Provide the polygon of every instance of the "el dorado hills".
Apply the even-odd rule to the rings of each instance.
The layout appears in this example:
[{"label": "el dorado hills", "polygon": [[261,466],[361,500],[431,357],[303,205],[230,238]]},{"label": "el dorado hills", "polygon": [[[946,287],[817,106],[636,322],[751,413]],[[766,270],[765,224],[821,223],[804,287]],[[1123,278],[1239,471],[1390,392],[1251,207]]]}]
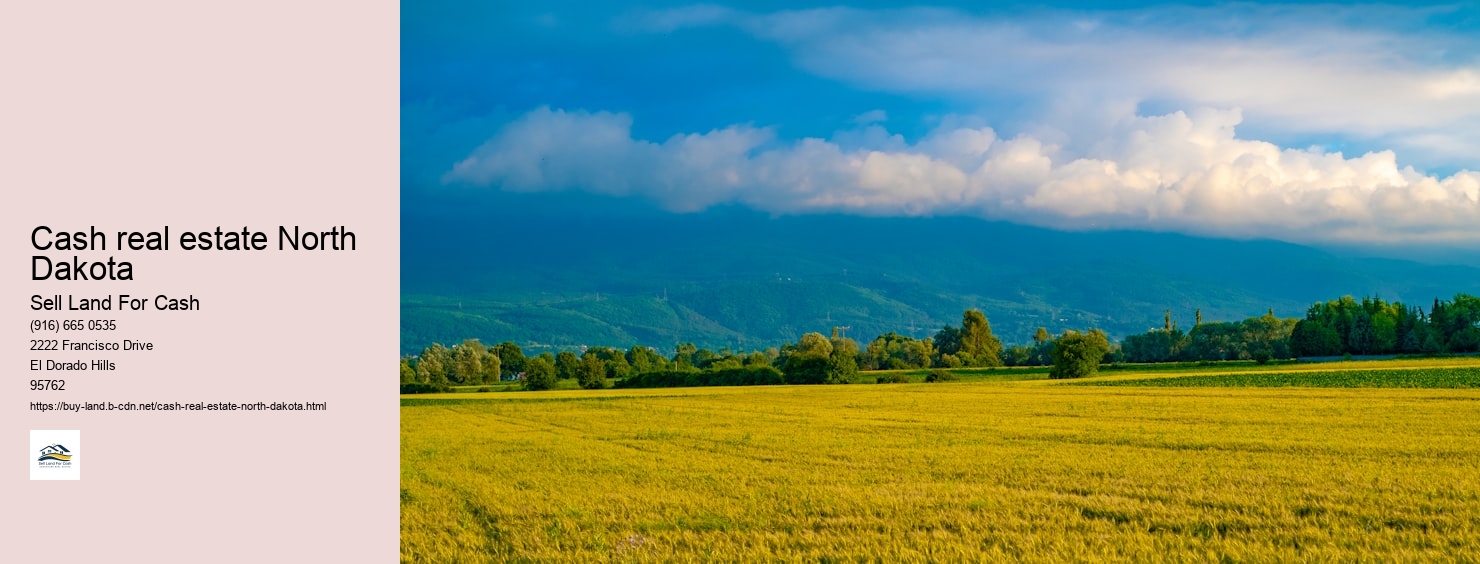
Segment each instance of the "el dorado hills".
[{"label": "el dorado hills", "polygon": [[[110,256],[105,260],[85,260],[77,254],[69,258],[35,255],[32,259],[32,279],[69,281],[90,280],[133,280],[133,263]],[[253,231],[244,226],[238,231],[224,231],[218,225],[214,230],[181,232],[175,242],[175,248],[186,251],[268,251],[268,235],[261,231]],[[55,230],[45,225],[33,228],[31,242],[36,251],[110,251],[108,234],[91,225],[84,231]],[[356,235],[341,225],[326,231],[305,230],[299,227],[278,226],[278,250],[356,250]],[[116,231],[112,251],[171,251],[170,226],[157,231]]]}]

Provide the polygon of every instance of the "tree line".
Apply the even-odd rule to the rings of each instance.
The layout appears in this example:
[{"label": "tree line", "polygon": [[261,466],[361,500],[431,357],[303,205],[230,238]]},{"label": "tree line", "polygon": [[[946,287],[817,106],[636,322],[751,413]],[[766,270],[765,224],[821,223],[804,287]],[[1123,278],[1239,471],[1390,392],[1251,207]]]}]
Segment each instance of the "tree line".
[{"label": "tree line", "polygon": [[1235,322],[1203,322],[1198,311],[1193,329],[1183,332],[1167,312],[1164,327],[1125,337],[1118,356],[1126,362],[1145,363],[1185,361],[1256,360],[1362,355],[1470,353],[1480,351],[1480,298],[1460,293],[1450,300],[1434,300],[1429,310],[1375,297],[1364,297],[1359,301],[1350,296],[1313,304],[1302,318],[1276,318],[1271,311],[1262,316]]},{"label": "tree line", "polygon": [[[804,334],[796,342],[757,351],[707,350],[690,343],[679,344],[671,358],[659,354],[651,347],[637,345],[625,350],[608,347],[588,347],[579,355],[572,351],[548,352],[530,357],[513,341],[488,346],[473,338],[448,347],[436,342],[417,355],[401,357],[400,378],[403,393],[442,391],[454,386],[487,385],[500,381],[519,380],[529,390],[553,389],[560,380],[573,379],[584,389],[608,388],[615,381],[626,387],[644,387],[697,385],[810,384],[856,383],[862,370],[926,368],[994,367],[1007,365],[1002,353],[1016,354],[1017,348],[1005,349],[982,311],[970,309],[963,312],[961,326],[946,325],[930,339],[916,339],[891,332],[876,338],[864,349],[834,328],[830,337],[815,332]],[[1109,348],[1108,339],[1098,330],[1082,333],[1070,331],[1054,340],[1040,327],[1031,357],[1046,365],[1052,362],[1056,343],[1063,357],[1094,357],[1092,363],[1083,359],[1079,372],[1093,369]]]},{"label": "tree line", "polygon": [[1359,302],[1349,296],[1311,306],[1304,319],[1296,323],[1290,335],[1290,344],[1293,354],[1300,356],[1318,356],[1352,354],[1406,354],[1467,353],[1480,351],[1480,298],[1459,293],[1450,301],[1435,299],[1428,311],[1398,302],[1387,302],[1379,298],[1364,298]]},{"label": "tree line", "polygon": [[1119,353],[1120,360],[1132,363],[1148,363],[1188,361],[1254,360],[1262,363],[1274,359],[1285,359],[1297,356],[1290,345],[1290,335],[1298,320],[1276,317],[1271,310],[1264,315],[1231,322],[1203,322],[1200,310],[1195,313],[1195,322],[1191,331],[1183,331],[1167,311],[1163,327],[1140,334],[1127,336],[1122,342]]},{"label": "tree line", "polygon": [[518,380],[529,390],[551,389],[561,380],[574,380],[581,388],[630,387],[662,387],[704,385],[821,384],[860,382],[860,371],[875,370],[1017,366],[1050,366],[1051,378],[1072,378],[1093,374],[1101,363],[1147,363],[1193,361],[1252,360],[1263,362],[1273,359],[1350,354],[1387,354],[1462,353],[1480,351],[1480,298],[1459,294],[1449,301],[1435,300],[1429,311],[1371,297],[1358,301],[1349,296],[1311,306],[1304,319],[1276,317],[1272,312],[1240,321],[1204,322],[1199,309],[1191,330],[1183,331],[1167,312],[1162,326],[1112,344],[1102,330],[1067,331],[1055,336],[1040,326],[1029,344],[1005,347],[981,310],[964,310],[959,326],[947,324],[931,337],[918,339],[893,332],[880,335],[863,347],[834,328],[830,336],[815,332],[802,335],[796,342],[756,351],[708,350],[687,342],[677,346],[672,356],[664,356],[651,347],[636,345],[625,350],[609,347],[587,347],[579,354],[572,351],[548,352],[530,357],[513,341],[488,346],[473,338],[449,347],[435,343],[417,355],[402,357],[400,369],[403,394],[445,390],[455,385],[487,385],[499,381]]}]

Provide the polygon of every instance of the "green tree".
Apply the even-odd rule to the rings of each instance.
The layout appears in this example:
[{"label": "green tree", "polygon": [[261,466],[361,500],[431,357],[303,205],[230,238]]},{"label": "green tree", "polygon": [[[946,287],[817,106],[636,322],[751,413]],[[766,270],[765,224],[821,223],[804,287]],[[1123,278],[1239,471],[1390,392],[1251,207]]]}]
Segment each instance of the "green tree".
[{"label": "green tree", "polygon": [[1334,356],[1342,353],[1342,344],[1341,339],[1336,330],[1323,324],[1319,320],[1306,319],[1296,323],[1290,337],[1292,352],[1297,357],[1322,356]]},{"label": "green tree", "polygon": [[524,384],[526,390],[548,390],[554,388],[557,382],[554,366],[545,359],[540,357],[536,357],[528,360],[524,363]]},{"label": "green tree", "polygon": [[1020,345],[1005,348],[1002,355],[1005,366],[1025,366],[1030,365],[1034,348],[1033,346]]},{"label": "green tree", "polygon": [[578,382],[581,387],[587,389],[599,389],[607,387],[608,382],[607,378],[608,370],[607,363],[598,356],[593,354],[587,354],[582,359],[577,369]]},{"label": "green tree", "polygon": [[[1141,363],[1166,362],[1176,360],[1187,345],[1187,336],[1178,328],[1173,327],[1170,331],[1163,329],[1154,329],[1143,334],[1127,336],[1123,342],[1122,348],[1127,361]],[[1203,324],[1207,327],[1213,324]]]},{"label": "green tree", "polygon": [[1401,344],[1401,351],[1405,353],[1416,353],[1420,351],[1422,343],[1418,336],[1418,329],[1409,329],[1406,333]]},{"label": "green tree", "polygon": [[961,338],[960,331],[951,325],[946,325],[939,331],[935,335],[932,340],[937,353],[943,357],[948,355],[955,356],[961,349]]},{"label": "green tree", "polygon": [[676,352],[673,358],[673,362],[676,368],[681,371],[691,370],[697,366],[694,356],[698,353],[698,348],[692,343],[681,343],[676,348]]},{"label": "green tree", "polygon": [[731,354],[727,354],[719,358],[706,363],[704,370],[712,372],[723,370],[742,368],[746,359],[744,357]]},{"label": "green tree", "polygon": [[1395,352],[1398,348],[1397,319],[1391,312],[1384,310],[1372,315],[1373,347],[1373,353],[1383,354]]},{"label": "green tree", "polygon": [[502,371],[507,374],[516,375],[521,372],[526,371],[525,363],[526,359],[522,349],[515,343],[507,341],[496,346],[497,356],[500,358]]},{"label": "green tree", "polygon": [[408,356],[402,356],[400,360],[400,384],[416,383],[418,381],[415,369],[411,366],[411,358]]},{"label": "green tree", "polygon": [[693,364],[696,368],[703,369],[707,368],[717,361],[723,358],[723,355],[706,348],[700,348],[692,356],[692,360]]},{"label": "green tree", "polygon": [[1033,339],[1035,344],[1042,345],[1051,339],[1051,336],[1045,327],[1039,327],[1035,332]]},{"label": "green tree", "polygon": [[1446,310],[1449,321],[1446,332],[1452,338],[1469,329],[1480,329],[1480,297],[1463,294],[1458,294],[1446,305]]},{"label": "green tree", "polygon": [[448,368],[452,362],[451,351],[439,343],[434,343],[429,347],[423,349],[416,366],[418,378],[421,382],[441,387],[448,385]]},{"label": "green tree", "polygon": [[638,345],[633,345],[626,354],[626,359],[632,368],[634,373],[642,373],[660,371],[666,368],[666,360],[655,352],[649,347]]},{"label": "green tree", "polygon": [[745,359],[743,367],[770,366],[771,360],[764,352],[756,351],[749,354]]},{"label": "green tree", "polygon": [[570,351],[561,351],[556,356],[555,366],[558,379],[567,379],[576,378],[578,373],[577,368],[580,363],[580,358]]},{"label": "green tree", "polygon": [[481,364],[482,366],[481,381],[486,384],[499,381],[502,375],[502,367],[500,359],[491,348],[484,352]]},{"label": "green tree", "polygon": [[908,342],[905,347],[905,360],[908,365],[929,368],[932,364],[932,360],[935,356],[933,341],[928,339],[921,339]]},{"label": "green tree", "polygon": [[[1186,336],[1175,357],[1185,360],[1238,360],[1249,347],[1246,341],[1261,330],[1262,323],[1251,318],[1242,323],[1222,322],[1208,322],[1199,324]],[[1129,344],[1132,340],[1128,339],[1125,343]]]},{"label": "green tree", "polygon": [[834,348],[833,342],[819,333],[805,333],[796,344],[790,344],[783,348],[781,359],[782,369],[787,383],[800,384],[821,384],[827,382],[829,377],[829,368],[832,363]]},{"label": "green tree", "polygon": [[1442,345],[1434,332],[1430,332],[1422,343],[1420,351],[1423,353],[1430,354],[1437,353],[1442,351]]},{"label": "green tree", "polygon": [[1084,333],[1067,331],[1056,340],[1052,354],[1053,365],[1050,370],[1050,378],[1059,379],[1087,377],[1096,374],[1101,361],[1110,349],[1108,339],[1104,333],[1097,329]]},{"label": "green tree", "polygon": [[832,346],[825,369],[826,373],[824,381],[830,384],[837,384],[856,383],[859,373],[857,362],[858,346],[852,339],[842,338],[832,340]]},{"label": "green tree", "polygon": [[467,384],[474,384],[482,380],[482,359],[485,354],[486,348],[476,339],[468,339],[459,344],[453,346],[451,352],[452,362],[449,376],[458,383]]},{"label": "green tree", "polygon": [[1272,309],[1263,316],[1242,321],[1239,333],[1236,337],[1251,356],[1264,357],[1266,362],[1270,358],[1290,358],[1290,336],[1294,325],[1274,316]]},{"label": "green tree", "polygon": [[961,352],[971,357],[971,366],[1002,366],[1001,354],[1002,345],[999,339],[992,334],[990,324],[984,314],[980,310],[970,309],[963,313],[962,325],[959,333]]},{"label": "green tree", "polygon": [[894,369],[925,368],[930,365],[934,350],[930,340],[917,340],[891,332],[879,336],[867,346],[866,350],[861,356],[861,365],[877,370]]},{"label": "green tree", "polygon": [[1370,314],[1363,310],[1359,310],[1355,316],[1348,339],[1349,352],[1360,354],[1372,354],[1375,350],[1375,333]]},{"label": "green tree", "polygon": [[813,332],[802,335],[797,344],[796,352],[802,354],[811,354],[821,356],[827,356],[831,354],[833,349],[833,344],[828,338],[819,333]]},{"label": "green tree", "polygon": [[582,357],[595,357],[602,361],[607,378],[625,378],[633,371],[627,361],[626,353],[618,349],[607,347],[590,347]]},{"label": "green tree", "polygon": [[783,369],[786,383],[791,384],[821,384],[826,382],[828,370],[829,356],[820,356],[813,354],[793,354],[788,356]]},{"label": "green tree", "polygon": [[1450,338],[1449,343],[1450,352],[1459,353],[1464,353],[1480,351],[1480,328],[1472,327],[1466,327],[1458,331]]}]

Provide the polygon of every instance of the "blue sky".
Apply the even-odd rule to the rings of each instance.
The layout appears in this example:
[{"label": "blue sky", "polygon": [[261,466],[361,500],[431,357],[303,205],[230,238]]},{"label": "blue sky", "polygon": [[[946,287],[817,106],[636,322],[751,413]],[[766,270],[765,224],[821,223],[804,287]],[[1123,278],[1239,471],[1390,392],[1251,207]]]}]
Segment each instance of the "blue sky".
[{"label": "blue sky", "polygon": [[1350,246],[1473,247],[1480,239],[1480,11],[1470,4],[1398,5],[1039,3],[1020,8],[858,3],[809,6],[795,3],[693,4],[415,2],[403,4],[402,75],[403,205],[434,207],[450,195],[528,193],[604,196],[598,202],[629,201],[680,214],[733,205],[773,214],[852,214],[874,216],[968,216],[1062,229],[1133,229]]}]

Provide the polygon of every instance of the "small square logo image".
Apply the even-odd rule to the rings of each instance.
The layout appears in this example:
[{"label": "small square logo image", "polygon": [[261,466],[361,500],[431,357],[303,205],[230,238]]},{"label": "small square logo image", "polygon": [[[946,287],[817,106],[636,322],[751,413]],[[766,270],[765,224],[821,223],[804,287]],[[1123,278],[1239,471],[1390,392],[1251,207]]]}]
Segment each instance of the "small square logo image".
[{"label": "small square logo image", "polygon": [[30,467],[30,480],[80,480],[80,430],[30,430],[30,451],[27,456]]}]

